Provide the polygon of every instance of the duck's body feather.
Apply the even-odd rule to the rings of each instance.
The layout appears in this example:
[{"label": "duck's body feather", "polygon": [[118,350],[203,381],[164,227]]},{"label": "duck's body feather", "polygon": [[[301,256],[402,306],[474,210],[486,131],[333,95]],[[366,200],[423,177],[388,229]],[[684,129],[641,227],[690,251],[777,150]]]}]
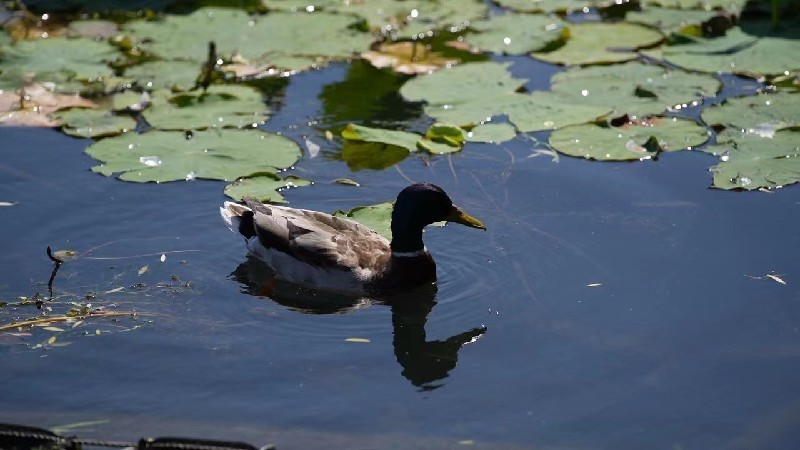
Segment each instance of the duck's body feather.
[{"label": "duck's body feather", "polygon": [[486,229],[481,222],[458,209],[440,187],[427,183],[410,185],[399,194],[392,213],[392,242],[376,232],[354,221],[315,211],[263,204],[252,198],[243,198],[243,204],[227,202],[219,209],[223,219],[231,230],[245,236],[248,250],[271,267],[279,278],[295,283],[319,288],[353,292],[366,292],[411,289],[436,281],[436,265],[422,242],[422,230],[427,225],[444,219],[476,228]]}]

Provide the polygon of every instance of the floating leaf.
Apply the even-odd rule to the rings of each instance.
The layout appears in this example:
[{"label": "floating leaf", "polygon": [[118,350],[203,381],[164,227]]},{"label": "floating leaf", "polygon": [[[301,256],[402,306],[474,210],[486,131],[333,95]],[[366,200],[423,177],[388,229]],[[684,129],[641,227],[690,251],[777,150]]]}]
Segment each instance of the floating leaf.
[{"label": "floating leaf", "polygon": [[284,13],[276,12],[255,18],[240,10],[208,7],[198,9],[187,15],[168,15],[157,21],[134,21],[126,23],[123,30],[138,39],[142,48],[164,59],[174,58],[206,61],[208,40],[214,40],[219,55],[229,55],[236,51],[248,60],[268,54],[272,55],[315,56],[331,58],[342,58],[367,50],[372,39],[369,34],[353,29],[355,19],[346,15],[319,13]]},{"label": "floating leaf", "polygon": [[198,178],[232,180],[258,172],[268,172],[293,165],[301,155],[300,148],[292,141],[284,137],[255,130],[237,130],[223,129],[189,133],[155,130],[140,134],[127,133],[120,136],[104,139],[90,146],[86,151],[89,155],[104,163],[91,169],[95,172],[108,176],[121,172],[120,179],[127,181],[145,182],[152,181],[157,182],[187,180]]},{"label": "floating leaf", "polygon": [[377,68],[390,68],[396,72],[407,74],[425,74],[459,62],[457,59],[444,57],[439,53],[428,49],[426,44],[420,44],[415,41],[411,42],[401,42],[383,43],[375,50],[362,53],[361,57],[368,61]]},{"label": "floating leaf", "polygon": [[589,105],[614,107],[614,116],[626,115],[637,117],[663,113],[668,107],[702,101],[703,97],[713,96],[721,87],[719,80],[709,75],[693,74],[678,70],[669,70],[658,66],[648,65],[637,62],[630,62],[621,65],[580,68],[572,69],[555,74],[552,78],[552,91],[566,97],[565,103],[571,105]]},{"label": "floating leaf", "polygon": [[400,147],[412,152],[417,151],[417,142],[421,139],[420,135],[414,133],[402,131],[373,128],[355,124],[348,124],[341,132],[342,137],[347,140],[356,141],[380,143]]},{"label": "floating leaf", "polygon": [[393,208],[393,202],[385,202],[367,206],[361,206],[353,208],[347,211],[336,210],[333,214],[334,216],[345,217],[358,222],[377,232],[388,239],[391,239],[391,215]]},{"label": "floating leaf", "polygon": [[260,173],[254,176],[240,179],[226,186],[223,193],[237,201],[247,196],[253,197],[263,202],[282,203],[286,202],[285,198],[279,193],[280,190],[293,187],[307,186],[311,184],[311,181],[290,175],[282,178],[273,173]]},{"label": "floating leaf", "polygon": [[96,40],[105,39],[109,38],[117,34],[118,30],[118,25],[113,22],[105,20],[76,20],[69,23],[66,32],[68,37],[84,37]]},{"label": "floating leaf", "polygon": [[562,38],[562,33],[564,29],[564,23],[558,18],[541,15],[521,15],[508,14],[493,16],[485,20],[470,23],[470,29],[476,32],[467,35],[467,42],[478,49],[495,53],[516,54],[523,54],[533,51],[538,51]]},{"label": "floating leaf", "polygon": [[705,147],[704,151],[720,156],[721,162],[709,169],[713,174],[713,186],[722,189],[738,189],[751,190],[763,188],[771,189],[788,185],[800,181],[800,131],[784,130],[776,132],[773,137],[763,137],[756,134],[730,129],[718,134],[716,145]]},{"label": "floating leaf", "polygon": [[642,5],[659,5],[666,8],[697,9],[709,10],[720,9],[731,11],[739,11],[743,9],[747,1],[748,0],[643,0]]},{"label": "floating leaf", "polygon": [[136,122],[131,117],[127,116],[115,115],[107,111],[95,110],[79,108],[74,108],[69,110],[56,113],[50,116],[62,124],[62,131],[69,135],[78,137],[89,138],[97,138],[117,135],[132,130],[136,127]]},{"label": "floating leaf", "polygon": [[18,41],[13,45],[5,47],[0,55],[0,89],[16,89],[34,80],[55,83],[55,91],[62,91],[68,81],[89,81],[113,75],[113,71],[106,63],[115,59],[120,54],[106,42],[83,38],[70,39],[66,38],[49,38],[30,41]]},{"label": "floating leaf", "polygon": [[351,337],[345,339],[346,342],[361,343],[370,343],[371,341],[369,339],[357,337]]},{"label": "floating leaf", "polygon": [[744,129],[752,133],[760,134],[768,138],[777,131],[784,128],[800,126],[800,94],[791,94],[784,92],[777,93],[727,99],[723,104],[703,109],[702,118],[709,124]]},{"label": "floating leaf", "polygon": [[466,136],[466,140],[472,142],[499,143],[513,139],[516,135],[516,130],[512,125],[505,123],[486,123],[477,126],[468,132]]},{"label": "floating leaf", "polygon": [[231,127],[242,128],[264,123],[268,117],[269,111],[263,100],[260,92],[251,87],[230,85],[212,85],[205,91],[196,91],[179,93],[168,97],[169,93],[162,91],[154,93],[151,107],[145,111],[144,116],[148,123],[157,128],[167,130],[177,130]]},{"label": "floating leaf", "polygon": [[620,127],[612,127],[595,124],[580,125],[557,130],[552,133],[549,140],[552,147],[559,152],[572,156],[603,161],[614,161],[648,159],[660,151],[675,151],[697,146],[708,140],[707,130],[693,121],[674,118],[654,118],[646,122],[630,123]]},{"label": "floating leaf", "polygon": [[672,9],[653,7],[637,11],[632,11],[627,13],[626,20],[630,22],[635,22],[650,25],[658,28],[666,33],[678,31],[690,25],[698,26],[705,21],[717,14],[717,12],[712,10],[694,10]]},{"label": "floating leaf", "polygon": [[649,54],[655,57],[662,57],[671,63],[688,69],[709,72],[730,72],[748,74],[760,74],[771,75],[800,70],[800,60],[797,56],[800,52],[800,22],[782,24],[781,31],[773,32],[768,23],[750,23],[748,29],[754,34],[748,34],[739,27],[735,27],[727,31],[725,36],[713,38],[694,38],[692,43],[668,46]]},{"label": "floating leaf", "polygon": [[639,56],[634,52],[640,48],[652,46],[660,42],[664,38],[661,33],[651,28],[642,25],[622,22],[612,23],[586,22],[582,23],[571,24],[567,27],[568,37],[565,44],[554,51],[533,53],[535,57],[547,62],[568,65],[605,64],[633,60]]},{"label": "floating leaf", "polygon": [[515,11],[526,12],[562,12],[579,11],[585,8],[603,7],[613,4],[613,0],[519,0],[496,0],[498,4]]},{"label": "floating leaf", "polygon": [[136,80],[140,86],[149,89],[167,89],[188,90],[194,87],[197,78],[201,70],[201,63],[194,61],[167,60],[163,61],[153,61],[130,67],[125,70],[125,76],[132,79]]},{"label": "floating leaf", "polygon": [[432,141],[442,143],[454,147],[460,148],[465,143],[465,131],[458,126],[438,123],[431,126],[426,133],[426,137]]},{"label": "floating leaf", "polygon": [[409,154],[409,150],[403,147],[376,142],[365,142],[361,141],[345,140],[339,158],[346,162],[350,170],[355,171],[366,169],[379,170],[383,170],[396,164],[406,158]]},{"label": "floating leaf", "polygon": [[439,105],[444,106],[486,99],[497,96],[501,96],[513,93],[523,87],[528,80],[513,78],[508,69],[510,63],[478,62],[442,70],[427,76],[414,78],[405,83],[400,90],[401,95],[409,101],[425,101],[430,105]]}]

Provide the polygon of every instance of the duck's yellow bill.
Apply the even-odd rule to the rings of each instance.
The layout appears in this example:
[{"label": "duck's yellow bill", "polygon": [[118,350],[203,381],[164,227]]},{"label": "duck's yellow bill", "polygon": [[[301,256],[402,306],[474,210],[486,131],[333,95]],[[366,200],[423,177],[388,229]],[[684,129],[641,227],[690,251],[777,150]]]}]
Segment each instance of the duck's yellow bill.
[{"label": "duck's yellow bill", "polygon": [[445,221],[461,224],[469,227],[481,229],[486,230],[485,225],[479,220],[462,211],[457,207],[453,205]]}]

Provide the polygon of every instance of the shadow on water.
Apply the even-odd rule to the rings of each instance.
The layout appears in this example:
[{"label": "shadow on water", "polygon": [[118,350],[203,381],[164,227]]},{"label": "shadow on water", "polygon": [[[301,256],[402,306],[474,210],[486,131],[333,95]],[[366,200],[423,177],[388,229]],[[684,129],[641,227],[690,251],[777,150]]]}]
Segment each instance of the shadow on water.
[{"label": "shadow on water", "polygon": [[474,328],[441,340],[427,341],[425,327],[429,316],[436,304],[437,285],[432,284],[407,293],[399,293],[378,297],[365,297],[314,290],[277,279],[273,271],[261,261],[251,256],[231,273],[230,277],[244,286],[243,293],[270,299],[291,310],[306,314],[340,314],[352,312],[373,305],[384,305],[391,309],[393,333],[393,347],[396,359],[402,368],[402,375],[421,390],[432,390],[442,386],[440,382],[457,366],[459,352],[464,345],[473,342],[488,330],[483,326]]}]

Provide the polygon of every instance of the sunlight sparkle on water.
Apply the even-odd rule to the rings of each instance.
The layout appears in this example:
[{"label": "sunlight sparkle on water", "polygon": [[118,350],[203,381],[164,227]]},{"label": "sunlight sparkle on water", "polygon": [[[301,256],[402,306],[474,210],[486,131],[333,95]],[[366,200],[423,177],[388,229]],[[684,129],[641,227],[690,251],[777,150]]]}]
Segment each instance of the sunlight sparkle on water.
[{"label": "sunlight sparkle on water", "polygon": [[139,158],[140,163],[141,163],[149,167],[156,167],[161,165],[162,164],[162,160],[157,156],[143,156]]}]

